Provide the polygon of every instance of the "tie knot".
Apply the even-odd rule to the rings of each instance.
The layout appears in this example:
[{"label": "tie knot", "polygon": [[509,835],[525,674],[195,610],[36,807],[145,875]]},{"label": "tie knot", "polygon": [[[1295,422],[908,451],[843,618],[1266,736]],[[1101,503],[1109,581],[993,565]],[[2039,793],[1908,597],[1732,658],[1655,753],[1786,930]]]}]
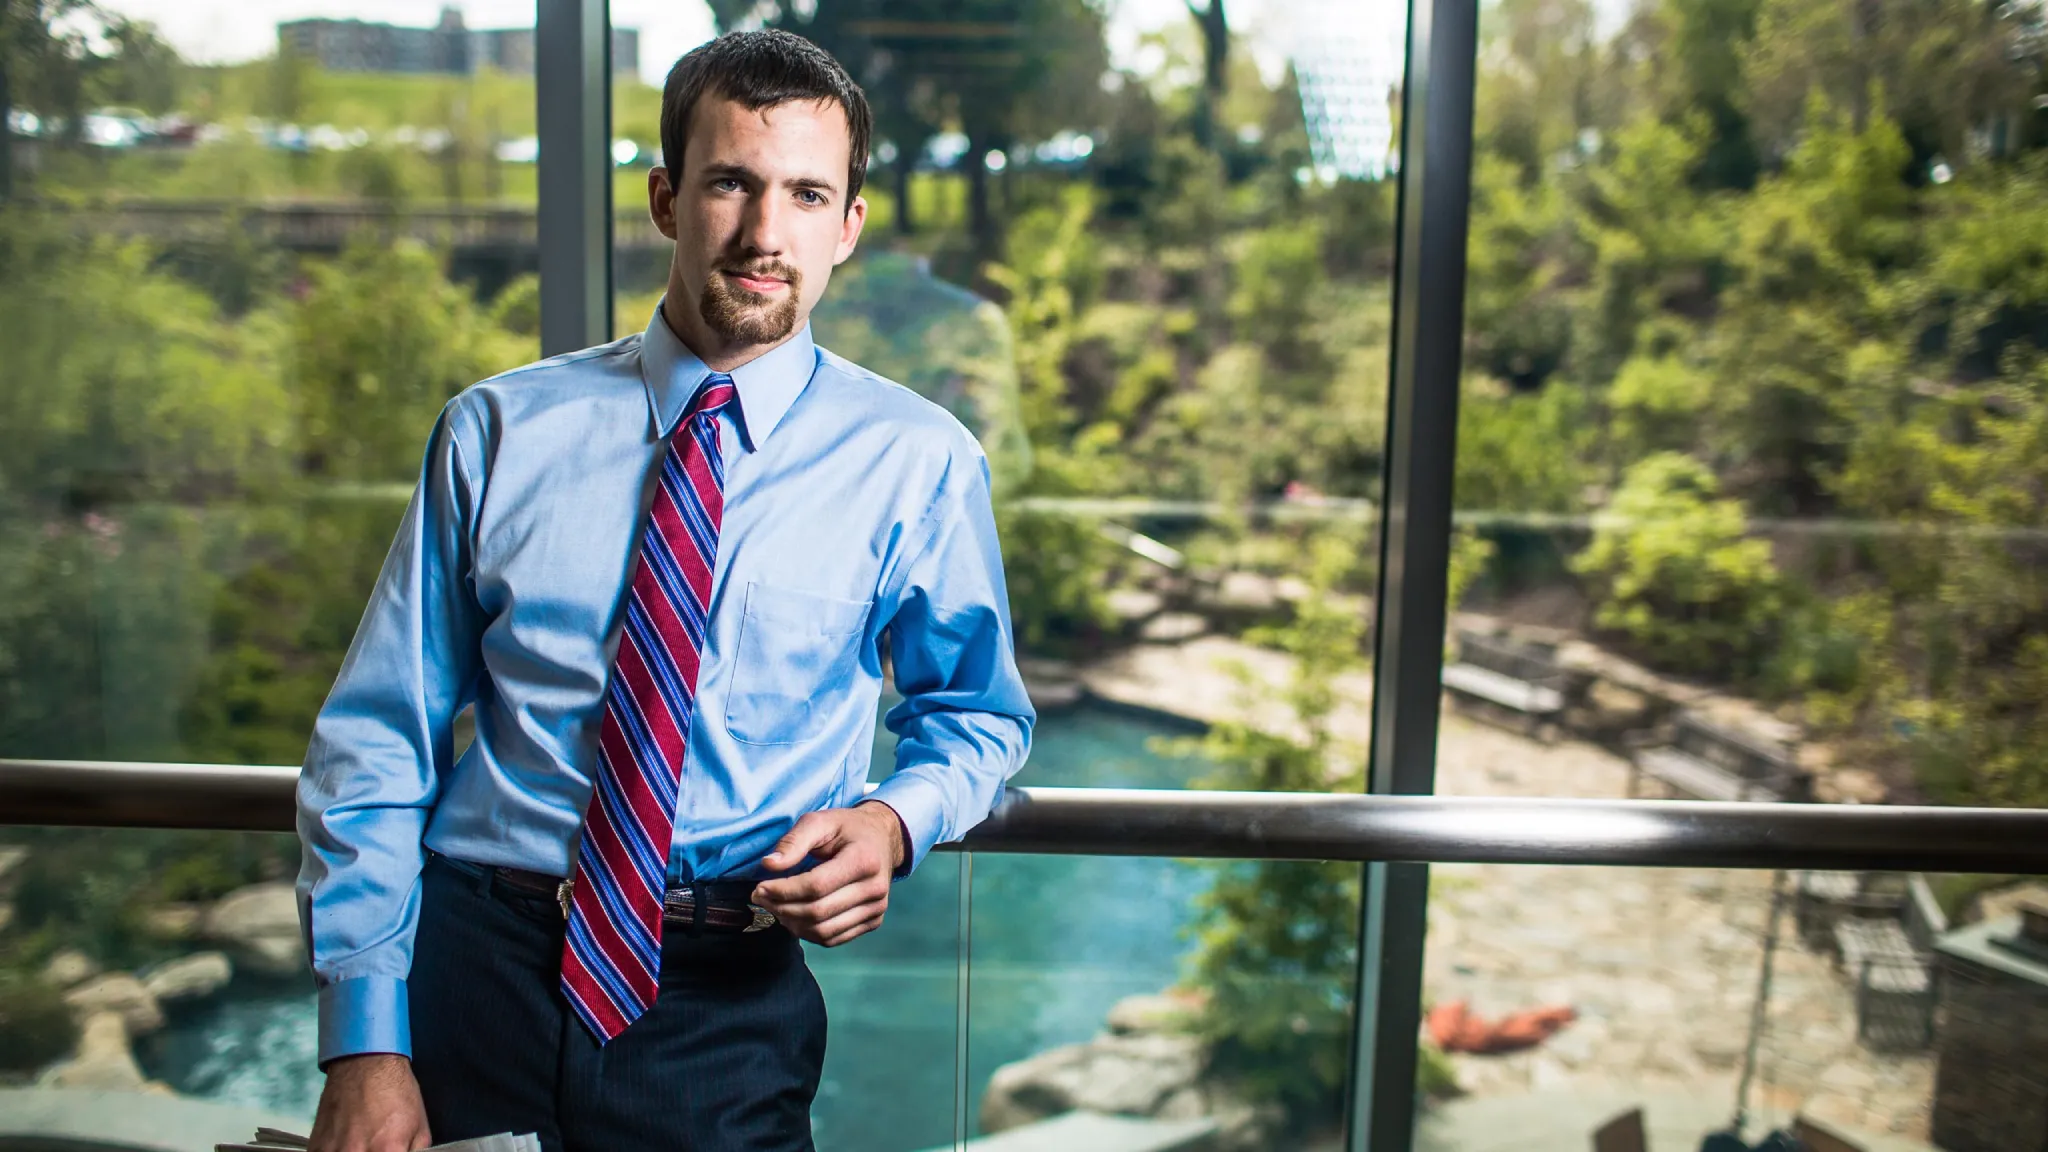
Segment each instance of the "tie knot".
[{"label": "tie knot", "polygon": [[706,377],[686,409],[684,416],[686,420],[700,416],[713,415],[736,397],[736,387],[731,377],[723,373],[714,373]]}]

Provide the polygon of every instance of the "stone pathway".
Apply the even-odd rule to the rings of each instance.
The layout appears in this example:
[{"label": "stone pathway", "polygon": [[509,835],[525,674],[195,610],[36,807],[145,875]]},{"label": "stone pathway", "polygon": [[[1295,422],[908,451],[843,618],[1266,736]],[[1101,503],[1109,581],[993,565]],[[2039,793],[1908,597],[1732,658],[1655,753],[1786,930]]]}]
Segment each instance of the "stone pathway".
[{"label": "stone pathway", "polygon": [[[1487,1016],[1543,1003],[1571,1004],[1581,1018],[1541,1048],[1507,1057],[1454,1056],[1461,1083],[1477,1095],[1578,1085],[1720,1085],[1730,1111],[1756,987],[1771,879],[1768,873],[1717,870],[1444,865],[1434,869],[1425,987],[1431,1000],[1463,998]],[[1853,992],[1826,957],[1807,952],[1797,943],[1788,908],[1783,914],[1769,1015],[1761,1043],[1756,1103],[1851,1128],[1925,1138],[1934,1064],[1929,1055],[1873,1053],[1856,1042]],[[1447,794],[1620,797],[1625,791],[1626,762],[1596,747],[1568,742],[1547,746],[1448,715],[1440,740],[1439,790]]]},{"label": "stone pathway", "polygon": [[[1681,1091],[1718,1097],[1732,1113],[1734,1076],[1741,1060],[1756,985],[1770,874],[1713,870],[1446,865],[1434,869],[1425,995],[1432,1001],[1463,998],[1485,1017],[1542,1004],[1570,1004],[1581,1014],[1577,1021],[1537,1050],[1506,1056],[1453,1056],[1460,1082],[1476,1097],[1543,1091]],[[1873,1053],[1856,1042],[1853,993],[1826,958],[1802,950],[1786,909],[1754,1103],[1780,1115],[1800,1112],[1839,1127],[1925,1139],[1932,1083],[1932,1057]],[[1447,713],[1439,741],[1438,789],[1443,794],[1618,798],[1625,794],[1626,762],[1599,747],[1569,741],[1546,745]],[[1105,698],[1210,720],[1241,716],[1242,689],[1225,669],[1237,661],[1276,683],[1287,670],[1286,656],[1207,635],[1181,643],[1141,645],[1080,673],[1090,692]],[[1363,675],[1344,682],[1335,728],[1361,746],[1369,731],[1371,680]]]}]

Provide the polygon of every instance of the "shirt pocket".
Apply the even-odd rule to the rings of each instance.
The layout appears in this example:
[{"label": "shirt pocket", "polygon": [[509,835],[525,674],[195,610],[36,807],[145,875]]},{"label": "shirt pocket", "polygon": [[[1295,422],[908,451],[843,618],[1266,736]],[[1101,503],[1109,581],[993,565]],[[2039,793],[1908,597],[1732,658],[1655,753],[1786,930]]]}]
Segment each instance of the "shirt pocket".
[{"label": "shirt pocket", "polygon": [[844,691],[857,664],[858,647],[873,601],[848,601],[751,581],[747,588],[739,638],[727,697],[725,721],[728,733],[737,741],[760,746],[796,743],[809,733],[813,699]]}]

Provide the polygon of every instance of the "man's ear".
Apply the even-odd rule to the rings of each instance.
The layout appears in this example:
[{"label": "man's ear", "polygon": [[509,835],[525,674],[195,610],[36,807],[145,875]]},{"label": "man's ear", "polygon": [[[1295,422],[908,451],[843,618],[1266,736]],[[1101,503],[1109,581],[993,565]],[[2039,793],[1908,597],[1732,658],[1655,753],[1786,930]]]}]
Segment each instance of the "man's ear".
[{"label": "man's ear", "polygon": [[666,166],[658,165],[649,169],[648,185],[650,216],[663,236],[674,241],[677,236],[674,189],[670,185],[669,171]]},{"label": "man's ear", "polygon": [[864,226],[868,205],[864,197],[856,196],[845,215],[842,224],[842,233],[835,251],[834,266],[841,264],[853,253]]}]

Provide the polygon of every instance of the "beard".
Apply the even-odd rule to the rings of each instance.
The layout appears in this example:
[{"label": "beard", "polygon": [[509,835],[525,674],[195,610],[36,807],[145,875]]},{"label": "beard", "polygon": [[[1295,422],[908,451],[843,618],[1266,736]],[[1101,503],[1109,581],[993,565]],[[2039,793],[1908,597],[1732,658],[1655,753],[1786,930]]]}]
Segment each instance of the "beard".
[{"label": "beard", "polygon": [[[802,276],[795,268],[772,260],[763,264],[726,266],[712,271],[699,302],[700,316],[713,333],[730,343],[760,345],[779,343],[791,334],[796,324]],[[784,279],[788,287],[779,297],[751,292],[739,287],[725,274],[728,270],[749,277]]]}]

